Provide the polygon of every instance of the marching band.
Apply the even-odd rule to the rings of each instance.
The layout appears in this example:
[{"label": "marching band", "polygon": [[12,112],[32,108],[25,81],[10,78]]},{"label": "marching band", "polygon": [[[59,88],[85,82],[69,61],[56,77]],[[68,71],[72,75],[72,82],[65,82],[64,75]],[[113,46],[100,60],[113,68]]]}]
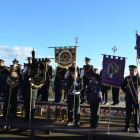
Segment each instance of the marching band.
[{"label": "marching band", "polygon": [[[99,75],[98,73],[98,69],[93,67],[90,63],[91,59],[86,57],[85,56],[85,61],[86,65],[84,65],[81,69],[73,63],[67,69],[63,67],[58,66],[54,71],[50,64],[51,60],[47,59],[46,64],[46,79],[45,83],[41,88],[41,101],[48,102],[49,89],[50,85],[50,81],[54,76],[54,86],[55,98],[54,102],[59,103],[62,99],[62,90],[66,91],[65,93],[67,97],[68,111],[68,121],[67,126],[80,126],[80,104],[84,104],[86,103],[90,105],[91,114],[90,125],[91,128],[97,128],[98,124],[100,105],[103,104],[105,105],[108,101],[108,92],[111,88],[108,86],[102,85],[102,76],[103,72],[102,69]],[[16,120],[17,118],[16,111],[17,113],[17,96],[19,89],[21,90],[20,95],[20,99],[24,99],[24,106],[26,114],[24,120],[27,121],[29,120],[30,110],[30,101],[31,99],[31,122],[34,118],[35,104],[39,90],[34,84],[30,84],[29,79],[30,79],[32,62],[32,57],[27,57],[28,63],[24,63],[24,67],[25,68],[21,69],[21,65],[17,64],[19,63],[17,59],[13,59],[13,65],[10,66],[10,68],[4,65],[4,60],[0,59],[0,96],[5,98],[4,99],[3,115],[0,119],[7,119],[7,115],[8,111],[7,110],[9,106],[8,104],[11,104],[10,113],[11,117]],[[129,124],[131,112],[133,111],[135,123],[134,127],[136,133],[139,133],[139,105],[136,101],[137,94],[133,95],[130,90],[137,90],[137,84],[140,84],[140,81],[137,80],[138,73],[136,76],[136,66],[130,65],[130,75],[126,77],[122,83],[121,88],[125,93],[126,97],[126,125],[124,131],[129,131]],[[113,99],[114,103],[111,105],[117,105],[119,102],[118,98],[119,94],[119,88],[113,90]],[[13,79],[13,87],[11,88],[8,83],[8,79]],[[30,91],[32,94],[32,99],[30,96]],[[100,93],[101,90],[102,96]]]}]

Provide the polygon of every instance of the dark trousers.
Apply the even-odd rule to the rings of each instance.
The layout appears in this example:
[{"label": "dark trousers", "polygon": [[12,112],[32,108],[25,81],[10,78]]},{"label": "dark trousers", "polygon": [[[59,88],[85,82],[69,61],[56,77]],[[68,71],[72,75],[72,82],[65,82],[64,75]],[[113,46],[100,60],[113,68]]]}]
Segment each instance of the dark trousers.
[{"label": "dark trousers", "polygon": [[[69,94],[68,97],[68,122],[73,122],[73,111],[74,99],[74,95]],[[80,119],[80,95],[75,95],[75,123],[79,123]]]},{"label": "dark trousers", "polygon": [[61,101],[62,91],[62,86],[61,86],[57,84],[55,84],[55,100],[56,102],[60,102]]},{"label": "dark trousers", "polygon": [[118,104],[119,102],[119,89],[117,88],[112,88],[112,91],[113,103]]},{"label": "dark trousers", "polygon": [[43,85],[41,89],[42,91],[41,90],[42,94],[41,101],[45,101],[48,100],[48,90],[49,90],[45,84],[44,87]]},{"label": "dark trousers", "polygon": [[139,125],[139,105],[136,105],[135,110],[135,112],[133,108],[132,109],[133,101],[131,100],[126,100],[126,127],[129,127],[129,124],[131,116],[131,112],[133,111],[134,121],[134,127],[138,127]]},{"label": "dark trousers", "polygon": [[90,106],[91,116],[90,123],[91,127],[92,127],[96,126],[97,128],[98,124],[99,115],[100,107],[100,102],[90,102]]},{"label": "dark trousers", "polygon": [[50,82],[48,78],[47,78],[44,86],[42,86],[41,90],[42,88],[42,96],[41,100],[44,101],[48,101],[49,89]]},{"label": "dark trousers", "polygon": [[108,101],[108,91],[102,91],[102,94],[103,100],[101,101],[105,101],[106,104]]},{"label": "dark trousers", "polygon": [[[10,112],[11,116],[12,114],[14,118],[15,117],[17,112],[17,93],[12,93],[11,96],[10,100],[10,104],[9,105],[11,105]],[[3,112],[3,116],[6,117],[7,113],[7,108],[8,110],[7,106],[8,107],[9,96],[10,95],[6,93],[5,98]]]},{"label": "dark trousers", "polygon": [[[30,106],[30,99],[26,98],[24,100],[24,107],[26,115],[24,116],[28,119],[29,118]],[[31,119],[35,118],[34,117],[35,103],[35,99],[32,99],[31,110]]]},{"label": "dark trousers", "polygon": [[87,87],[89,83],[89,81],[87,81],[83,80],[83,90],[81,90],[81,102],[85,102],[84,96],[85,96],[86,85]]}]

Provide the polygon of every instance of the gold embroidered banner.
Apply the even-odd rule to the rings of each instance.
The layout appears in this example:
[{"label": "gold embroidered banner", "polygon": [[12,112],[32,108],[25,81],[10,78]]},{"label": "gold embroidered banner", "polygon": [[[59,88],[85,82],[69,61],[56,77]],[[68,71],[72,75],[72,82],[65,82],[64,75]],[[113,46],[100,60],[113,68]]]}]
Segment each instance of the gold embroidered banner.
[{"label": "gold embroidered banner", "polygon": [[76,62],[77,47],[75,46],[70,47],[72,46],[68,47],[62,47],[64,48],[61,47],[57,48],[56,46],[55,51],[55,61],[60,67],[65,68],[69,67],[72,63]]}]

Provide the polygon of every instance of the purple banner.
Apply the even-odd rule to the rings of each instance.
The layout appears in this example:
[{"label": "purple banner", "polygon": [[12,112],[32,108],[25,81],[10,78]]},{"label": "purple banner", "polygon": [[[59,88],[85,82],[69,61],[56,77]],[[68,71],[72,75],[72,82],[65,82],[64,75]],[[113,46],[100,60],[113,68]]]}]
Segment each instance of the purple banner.
[{"label": "purple banner", "polygon": [[104,55],[103,62],[103,68],[102,81],[103,85],[112,86],[118,88],[120,87],[122,82],[124,79],[124,74],[125,62],[125,58],[119,57],[115,57],[114,55],[112,59],[111,56],[112,55]]}]

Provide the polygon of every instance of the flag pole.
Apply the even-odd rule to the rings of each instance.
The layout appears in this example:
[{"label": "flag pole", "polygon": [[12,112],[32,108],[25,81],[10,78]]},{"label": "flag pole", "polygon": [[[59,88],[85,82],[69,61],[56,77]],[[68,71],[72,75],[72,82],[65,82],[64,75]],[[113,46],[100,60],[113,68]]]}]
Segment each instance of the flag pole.
[{"label": "flag pole", "polygon": [[[138,41],[139,37],[138,39],[138,33],[137,35],[138,31],[137,30],[135,31],[136,35],[136,48],[135,46],[136,52],[136,56],[137,70],[137,75],[138,73],[137,77],[137,92],[138,104],[139,107],[139,83],[138,85],[139,81],[139,77],[138,76],[139,76],[138,71],[139,73],[138,63],[138,59],[139,51],[138,53],[139,49],[138,50],[139,46],[139,42],[138,44],[139,39]],[[139,114],[137,119],[138,121],[138,125],[139,123]],[[139,112],[138,111],[138,113],[139,113]]]},{"label": "flag pole", "polygon": [[[77,61],[77,47],[78,39],[80,38],[76,37],[75,36],[76,44],[75,50],[76,48],[75,53],[76,51],[75,58],[75,83],[76,81],[76,73],[77,65],[76,67]],[[74,95],[74,99],[73,112],[73,125],[74,127],[75,114],[75,93]],[[74,91],[76,89],[75,85],[74,87]]]}]

